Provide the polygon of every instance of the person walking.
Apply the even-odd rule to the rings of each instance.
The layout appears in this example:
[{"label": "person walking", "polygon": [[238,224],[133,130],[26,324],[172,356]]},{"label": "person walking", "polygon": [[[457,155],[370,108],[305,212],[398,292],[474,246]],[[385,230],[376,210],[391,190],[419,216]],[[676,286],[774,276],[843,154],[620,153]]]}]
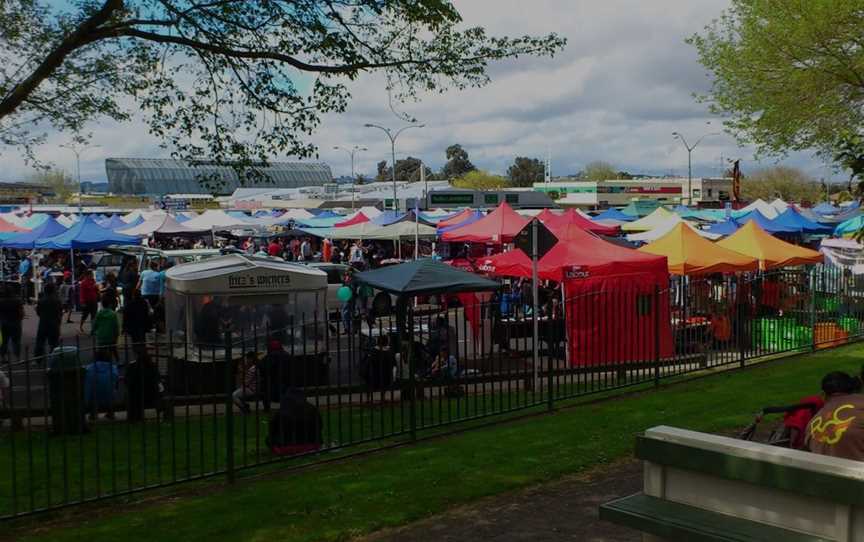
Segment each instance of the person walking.
[{"label": "person walking", "polygon": [[0,333],[2,333],[2,344],[0,344],[0,360],[8,362],[12,362],[9,353],[10,347],[16,361],[20,360],[22,329],[22,323],[24,316],[24,306],[21,297],[13,295],[7,290],[2,298],[0,298]]},{"label": "person walking", "polygon": [[92,328],[92,322],[95,318],[98,310],[99,294],[99,288],[94,278],[92,270],[87,269],[79,283],[79,299],[81,306],[82,315],[79,324],[79,333],[84,333],[84,324],[89,316],[91,320],[91,330]]},{"label": "person walking", "polygon": [[114,309],[114,305],[116,301],[111,295],[105,294],[102,300],[102,308],[98,312],[93,321],[92,332],[98,348],[109,354],[113,354],[113,360],[116,362],[118,358],[117,345],[120,329],[119,319]]},{"label": "person walking", "polygon": [[59,344],[61,323],[63,314],[63,308],[62,303],[57,294],[56,287],[53,283],[46,284],[46,286],[36,305],[36,313],[39,318],[34,355],[38,358],[46,354],[45,347],[47,343],[49,350],[49,354]]},{"label": "person walking", "polygon": [[142,272],[139,279],[138,288],[145,299],[149,304],[154,311],[159,303],[163,288],[164,272],[159,270],[159,266],[157,260],[152,260],[148,269]]}]

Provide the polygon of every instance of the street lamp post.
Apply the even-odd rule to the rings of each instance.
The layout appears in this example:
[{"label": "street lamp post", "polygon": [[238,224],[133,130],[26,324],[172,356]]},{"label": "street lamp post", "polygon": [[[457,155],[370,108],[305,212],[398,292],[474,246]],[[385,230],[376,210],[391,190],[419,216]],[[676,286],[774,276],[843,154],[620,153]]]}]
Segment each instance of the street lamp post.
[{"label": "street lamp post", "polygon": [[682,134],[676,131],[672,133],[673,138],[680,140],[685,147],[688,153],[688,197],[687,199],[688,205],[692,205],[692,151],[698,146],[701,141],[707,137],[715,135],[719,135],[720,132],[714,132],[705,134],[698,138],[692,146],[688,144],[686,140]]},{"label": "street lamp post", "polygon": [[333,147],[334,150],[341,150],[346,152],[350,155],[351,163],[352,192],[352,211],[354,210],[356,197],[356,189],[355,185],[356,181],[355,166],[355,153],[362,151],[367,151],[369,148],[355,145],[353,147],[349,148],[338,146]]},{"label": "street lamp post", "polygon": [[83,211],[82,206],[82,192],[80,162],[80,155],[88,150],[101,147],[101,145],[96,145],[85,147],[79,147],[73,144],[64,144],[59,146],[68,149],[74,153],[76,160],[76,171],[78,187],[78,211],[79,217],[81,216]]},{"label": "street lamp post", "polygon": [[425,124],[412,124],[401,128],[394,133],[388,128],[374,124],[368,123],[363,126],[370,128],[376,128],[382,130],[388,137],[391,143],[391,152],[392,160],[391,164],[392,170],[393,196],[393,207],[394,213],[398,213],[397,187],[396,180],[396,154],[395,147],[397,139],[401,133],[410,128],[421,128],[425,127]]}]

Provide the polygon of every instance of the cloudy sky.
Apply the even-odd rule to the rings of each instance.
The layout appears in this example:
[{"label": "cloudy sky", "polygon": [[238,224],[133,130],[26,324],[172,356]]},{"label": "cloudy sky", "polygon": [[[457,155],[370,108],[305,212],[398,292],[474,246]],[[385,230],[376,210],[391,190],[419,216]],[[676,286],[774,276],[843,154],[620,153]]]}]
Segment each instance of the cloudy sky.
[{"label": "cloudy sky", "polygon": [[[564,52],[552,59],[521,58],[491,67],[492,83],[484,88],[427,97],[421,102],[400,107],[427,125],[424,129],[407,131],[398,141],[398,154],[420,157],[435,169],[444,164],[444,148],[453,143],[461,143],[478,167],[503,174],[515,156],[542,157],[551,153],[553,175],[576,173],[590,160],[605,160],[626,171],[687,176],[687,153],[670,133],[680,131],[692,142],[701,135],[718,131],[719,123],[691,95],[707,90],[710,81],[684,39],[718,16],[729,2],[721,0],[455,0],[468,25],[484,25],[490,33],[512,35],[557,32],[570,40]],[[357,172],[374,173],[376,161],[389,158],[389,144],[382,133],[362,127],[368,121],[395,127],[401,125],[388,108],[387,95],[380,77],[365,77],[352,87],[354,98],[347,114],[327,116],[313,140],[320,146],[320,159],[330,164],[336,176],[351,173],[348,154],[333,150],[333,145],[365,145],[369,150],[358,156]],[[92,126],[94,148],[82,155],[83,180],[105,180],[105,157],[159,157],[165,155],[141,123],[116,124],[103,122]],[[742,158],[745,172],[759,166],[753,160],[752,149],[737,147],[729,135],[708,136],[693,153],[694,175],[717,175],[723,158]],[[58,146],[69,138],[57,133],[40,151],[40,157],[74,173],[74,155]],[[14,180],[27,175],[29,170],[12,149],[0,154],[1,179]],[[833,177],[831,170],[803,152],[783,159],[786,164],[801,167],[816,177]]]}]

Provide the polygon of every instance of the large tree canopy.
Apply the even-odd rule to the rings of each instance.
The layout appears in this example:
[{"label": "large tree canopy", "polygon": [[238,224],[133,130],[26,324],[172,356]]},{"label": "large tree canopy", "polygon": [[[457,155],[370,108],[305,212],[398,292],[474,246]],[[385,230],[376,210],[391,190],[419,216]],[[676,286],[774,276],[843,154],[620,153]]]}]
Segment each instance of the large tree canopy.
[{"label": "large tree canopy", "polygon": [[508,168],[507,175],[514,186],[523,187],[530,187],[535,183],[544,181],[545,166],[538,158],[516,157],[513,164]]},{"label": "large tree canopy", "polygon": [[346,83],[371,71],[384,71],[395,99],[415,99],[419,93],[486,85],[488,62],[525,55],[552,55],[563,47],[565,39],[555,36],[491,37],[481,28],[463,28],[458,11],[446,0],[79,0],[67,3],[48,0],[4,0],[0,5],[0,142],[24,148],[29,154],[48,129],[79,132],[88,121],[110,119],[122,121],[139,112],[145,116],[151,131],[179,158],[210,158],[223,163],[263,161],[277,153],[305,157],[316,154],[307,137],[318,127],[321,113],[344,112],[351,96]]},{"label": "large tree canopy", "polygon": [[688,40],[697,48],[700,60],[714,78],[712,89],[705,99],[716,113],[726,116],[726,127],[744,143],[754,143],[762,154],[783,154],[791,150],[818,149],[828,158],[834,154],[838,142],[860,131],[864,117],[864,5],[861,0],[790,1],[786,0],[732,0],[732,6],[702,33]]}]

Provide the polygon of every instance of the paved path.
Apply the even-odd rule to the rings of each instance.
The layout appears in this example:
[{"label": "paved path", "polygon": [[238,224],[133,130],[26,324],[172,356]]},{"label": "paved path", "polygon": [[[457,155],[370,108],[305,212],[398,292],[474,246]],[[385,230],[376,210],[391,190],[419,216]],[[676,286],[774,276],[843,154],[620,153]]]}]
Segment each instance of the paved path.
[{"label": "paved path", "polygon": [[500,542],[548,542],[569,541],[592,542],[637,542],[641,540],[640,533],[600,521],[597,515],[598,506],[607,501],[639,491],[642,485],[641,463],[630,460],[603,467],[582,475],[567,477],[559,481],[500,496],[492,497],[401,528],[383,531],[365,538],[362,542],[450,542],[480,540]]}]

